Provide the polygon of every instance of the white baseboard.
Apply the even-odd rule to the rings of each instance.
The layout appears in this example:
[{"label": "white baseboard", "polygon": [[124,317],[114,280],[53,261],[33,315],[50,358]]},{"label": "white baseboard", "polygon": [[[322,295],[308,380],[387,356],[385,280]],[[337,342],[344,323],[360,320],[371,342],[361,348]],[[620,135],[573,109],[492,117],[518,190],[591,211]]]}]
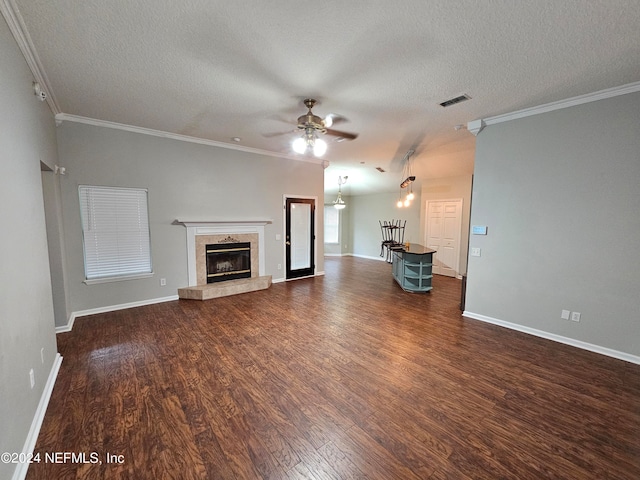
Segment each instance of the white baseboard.
[{"label": "white baseboard", "polygon": [[312,275],[301,277],[299,277],[291,279],[287,279],[284,277],[272,280],[272,284],[277,283],[281,283],[289,281],[297,280],[302,279],[311,278],[319,276],[324,276],[326,272],[322,271],[319,271]]},{"label": "white baseboard", "polygon": [[554,341],[611,357],[636,364],[640,364],[640,357],[623,352],[592,344],[567,337],[562,336],[536,329],[471,312],[465,310],[462,315],[469,318],[500,326],[532,335]]},{"label": "white baseboard", "polygon": [[[33,419],[22,451],[23,457],[28,457],[33,453],[39,433],[55,383],[63,358],[58,352],[55,358]],[[29,463],[18,463],[11,480],[23,480],[26,476],[29,465]]]},{"label": "white baseboard", "polygon": [[56,333],[62,333],[71,331],[76,318],[89,315],[114,311],[136,307],[160,303],[177,300],[179,299],[178,294],[170,296],[134,302],[123,304],[101,307],[74,312],[71,315],[67,324],[68,325],[58,326],[54,329]]}]

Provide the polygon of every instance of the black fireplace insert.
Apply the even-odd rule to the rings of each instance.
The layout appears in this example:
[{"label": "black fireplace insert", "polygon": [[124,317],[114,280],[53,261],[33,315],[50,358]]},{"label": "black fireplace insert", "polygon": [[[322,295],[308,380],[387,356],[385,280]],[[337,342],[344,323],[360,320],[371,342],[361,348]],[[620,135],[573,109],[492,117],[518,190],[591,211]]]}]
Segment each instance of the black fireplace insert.
[{"label": "black fireplace insert", "polygon": [[251,263],[250,242],[241,242],[237,243],[206,244],[207,283],[213,283],[217,282],[251,277]]}]

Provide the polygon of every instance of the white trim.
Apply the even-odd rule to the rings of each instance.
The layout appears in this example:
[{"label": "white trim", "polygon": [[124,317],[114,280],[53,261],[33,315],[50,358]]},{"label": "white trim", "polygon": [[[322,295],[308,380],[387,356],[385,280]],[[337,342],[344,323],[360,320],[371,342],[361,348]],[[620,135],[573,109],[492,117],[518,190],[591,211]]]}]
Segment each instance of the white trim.
[{"label": "white trim", "polygon": [[272,223],[272,220],[267,219],[255,220],[236,220],[218,219],[220,220],[200,221],[186,221],[176,220],[171,224],[178,225],[182,225],[188,228],[206,227],[219,225],[230,226],[242,225],[247,226],[263,226]]},{"label": "white trim", "polygon": [[343,255],[346,256],[350,256],[367,259],[386,262],[386,260],[384,257],[363,255],[359,254],[349,253],[347,253]]},{"label": "white trim", "polygon": [[470,132],[472,128],[482,125],[478,131],[479,132],[483,127],[513,120],[526,117],[579,105],[613,97],[640,91],[640,81],[599,91],[562,100],[520,110],[483,119],[475,120],[467,124]]},{"label": "white trim", "polygon": [[[29,431],[23,448],[21,452],[27,456],[33,453],[36,443],[44,418],[57,377],[63,358],[59,353],[56,353],[47,381],[45,385]],[[21,463],[17,465],[11,480],[23,480],[26,476],[29,465],[29,463]]]},{"label": "white trim", "polygon": [[105,277],[90,279],[86,279],[82,281],[87,285],[90,285],[116,282],[130,280],[140,279],[152,277],[154,276],[154,271],[149,273],[135,274],[130,275],[126,275],[111,277]]},{"label": "white trim", "polygon": [[177,300],[179,299],[178,295],[174,295],[170,296],[139,301],[109,306],[101,307],[79,311],[72,313],[67,324],[68,325],[58,326],[55,329],[55,334],[68,332],[72,330],[76,318],[84,316],[126,309]]},{"label": "white trim", "polygon": [[65,121],[79,123],[125,131],[152,136],[198,144],[252,153],[252,154],[283,158],[317,164],[323,164],[323,161],[314,157],[303,155],[295,155],[287,153],[275,152],[244,146],[236,143],[232,144],[213,140],[195,137],[142,127],[86,117],[63,113],[56,113],[55,120],[58,125]]},{"label": "white trim", "polygon": [[640,356],[638,356],[577,340],[536,329],[471,312],[465,310],[462,314],[465,317],[504,327],[550,340],[611,357],[636,364],[640,364]]},{"label": "white trim", "polygon": [[14,0],[0,0],[0,11],[4,17],[14,38],[30,69],[36,82],[40,84],[41,89],[46,93],[46,101],[55,116],[61,112],[52,90],[50,82],[45,72],[42,64],[38,56],[33,43],[20,12]]},{"label": "white trim", "polygon": [[185,226],[187,231],[187,260],[189,286],[197,286],[196,236],[200,235],[243,234],[249,234],[254,233],[258,234],[258,264],[259,276],[265,276],[265,233],[264,226],[273,222],[264,218],[263,220],[240,220],[184,221],[176,220],[172,223]]}]

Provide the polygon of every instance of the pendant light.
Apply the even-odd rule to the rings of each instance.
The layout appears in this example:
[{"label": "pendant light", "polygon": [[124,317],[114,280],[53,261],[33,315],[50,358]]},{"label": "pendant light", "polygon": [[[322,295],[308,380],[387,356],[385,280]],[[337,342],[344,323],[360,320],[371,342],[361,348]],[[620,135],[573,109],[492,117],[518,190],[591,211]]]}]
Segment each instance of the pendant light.
[{"label": "pendant light", "polygon": [[[414,150],[410,148],[403,158],[403,164],[402,180],[400,184],[400,194],[399,199],[396,205],[399,208],[405,207],[409,207],[412,201],[415,197],[412,189],[412,185],[416,177],[412,174],[411,161],[410,157],[414,154]],[[409,187],[409,191],[403,202],[402,195],[402,190]]]},{"label": "pendant light", "polygon": [[348,176],[343,177],[339,176],[338,182],[339,188],[337,199],[333,202],[335,208],[339,210],[343,209],[347,206],[341,197],[341,186],[347,182]]}]

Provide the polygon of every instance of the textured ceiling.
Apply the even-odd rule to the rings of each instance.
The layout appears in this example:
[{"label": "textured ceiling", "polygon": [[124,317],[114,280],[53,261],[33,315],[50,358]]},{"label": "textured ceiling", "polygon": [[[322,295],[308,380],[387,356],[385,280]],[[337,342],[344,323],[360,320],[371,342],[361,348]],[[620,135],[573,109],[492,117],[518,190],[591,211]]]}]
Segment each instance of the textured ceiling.
[{"label": "textured ceiling", "polygon": [[[1,0],[11,5],[22,19],[45,75],[51,99],[62,113],[235,144],[231,137],[240,137],[242,146],[293,156],[289,146],[294,134],[272,135],[293,130],[296,118],[306,111],[301,101],[308,96],[320,100],[313,113],[322,116],[335,112],[349,119],[335,128],[360,134],[356,140],[329,143],[326,191],[336,192],[338,175],[350,176],[343,190],[348,195],[397,190],[402,172],[401,159],[413,147],[414,172],[420,179],[472,173],[474,138],[467,130],[455,130],[454,125],[638,81],[640,77],[640,2],[611,0],[501,1],[352,0],[348,1],[254,0]],[[466,92],[472,99],[445,109],[438,103]]]}]

